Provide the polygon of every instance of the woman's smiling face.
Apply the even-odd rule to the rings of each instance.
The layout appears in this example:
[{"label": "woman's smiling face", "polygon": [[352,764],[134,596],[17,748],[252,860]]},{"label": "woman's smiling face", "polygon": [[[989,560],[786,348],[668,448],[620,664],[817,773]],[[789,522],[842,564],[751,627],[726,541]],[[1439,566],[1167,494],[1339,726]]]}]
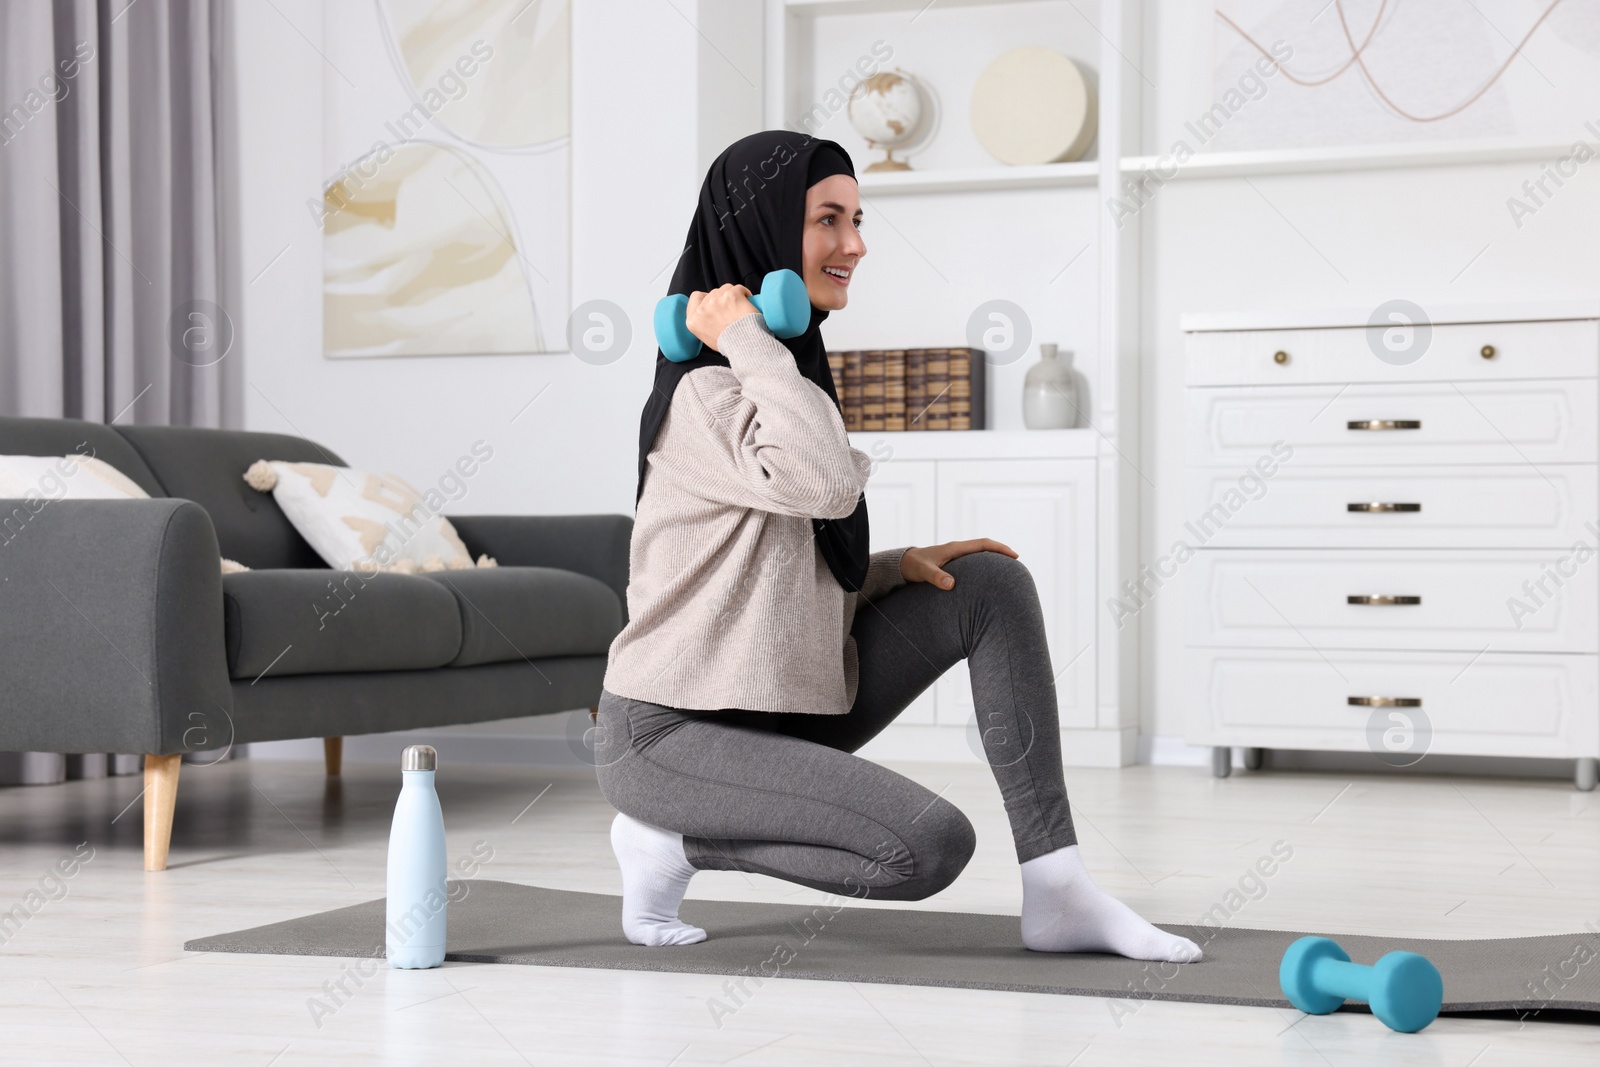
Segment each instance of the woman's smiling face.
[{"label": "woman's smiling face", "polygon": [[807,190],[803,242],[803,278],[811,304],[818,309],[833,311],[844,308],[848,300],[848,287],[860,258],[867,253],[859,232],[861,218],[857,182],[847,174],[835,174],[821,180]]}]

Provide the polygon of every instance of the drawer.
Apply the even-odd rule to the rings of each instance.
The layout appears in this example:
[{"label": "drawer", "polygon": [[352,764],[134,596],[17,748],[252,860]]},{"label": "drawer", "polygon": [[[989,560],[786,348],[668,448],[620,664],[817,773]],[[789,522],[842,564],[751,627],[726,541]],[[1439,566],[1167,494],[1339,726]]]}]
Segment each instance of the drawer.
[{"label": "drawer", "polygon": [[1196,466],[1250,466],[1282,441],[1291,449],[1294,467],[1329,465],[1591,463],[1600,459],[1596,425],[1600,425],[1600,384],[1593,378],[1489,383],[1393,383],[1373,385],[1198,388],[1187,390],[1186,463]]},{"label": "drawer", "polygon": [[[1197,744],[1383,752],[1387,756],[1418,750],[1416,740],[1408,744],[1404,731],[1427,738],[1427,751],[1435,753],[1566,758],[1600,755],[1600,658],[1588,655],[1357,652],[1300,650],[1209,650],[1188,648],[1188,741]],[[1351,706],[1348,697],[1401,697],[1421,701],[1417,708]],[[1385,741],[1385,733],[1393,728],[1402,732]]]},{"label": "drawer", "polygon": [[[1395,467],[1354,471],[1316,468],[1292,469],[1292,459],[1267,479],[1235,468],[1191,468],[1186,471],[1185,506],[1189,519],[1178,534],[1190,547],[1269,548],[1565,548],[1580,540],[1592,545],[1600,535],[1594,524],[1600,468],[1595,464],[1506,467]],[[1419,510],[1349,511],[1349,504],[1416,506]]]},{"label": "drawer", "polygon": [[[1420,335],[1397,332],[1398,327],[1345,327],[1310,329],[1193,332],[1187,334],[1187,384],[1192,385],[1276,385],[1361,382],[1486,381],[1539,378],[1595,378],[1600,361],[1600,320],[1579,319],[1433,325],[1420,356],[1409,363],[1388,363],[1376,354],[1421,343]],[[1484,346],[1493,346],[1493,358],[1482,357]],[[1274,359],[1277,352],[1286,353],[1282,363]]]},{"label": "drawer", "polygon": [[[1506,550],[1203,550],[1188,566],[1186,595],[1189,644],[1196,646],[1247,648],[1334,649],[1600,653],[1600,557],[1587,546],[1585,552]],[[1351,596],[1370,600],[1352,605]]]}]

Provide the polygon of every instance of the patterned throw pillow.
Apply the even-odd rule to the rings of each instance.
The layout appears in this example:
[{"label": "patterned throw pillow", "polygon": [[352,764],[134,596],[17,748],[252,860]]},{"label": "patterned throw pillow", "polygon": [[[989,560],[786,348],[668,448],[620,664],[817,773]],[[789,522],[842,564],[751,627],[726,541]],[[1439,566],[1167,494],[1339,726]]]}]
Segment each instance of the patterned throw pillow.
[{"label": "patterned throw pillow", "polygon": [[[436,504],[399,475],[371,473],[332,465],[261,460],[253,463],[243,477],[257,491],[271,492],[286,517],[331,568],[366,572],[387,571],[404,573],[471,568],[475,563],[450,522],[439,511],[445,499],[435,492]],[[498,565],[486,554],[477,561],[479,568]]]},{"label": "patterned throw pillow", "polygon": [[[27,511],[36,514],[54,500],[117,499],[149,499],[148,494],[136,483],[110,465],[92,456],[76,454],[62,457],[0,456],[0,499],[21,499]],[[222,573],[235,573],[250,570],[242,564],[224,558],[220,560]]]},{"label": "patterned throw pillow", "polygon": [[148,498],[148,494],[134,482],[110,465],[91,456],[76,454],[70,456],[0,456],[0,499],[49,500],[119,499]]}]

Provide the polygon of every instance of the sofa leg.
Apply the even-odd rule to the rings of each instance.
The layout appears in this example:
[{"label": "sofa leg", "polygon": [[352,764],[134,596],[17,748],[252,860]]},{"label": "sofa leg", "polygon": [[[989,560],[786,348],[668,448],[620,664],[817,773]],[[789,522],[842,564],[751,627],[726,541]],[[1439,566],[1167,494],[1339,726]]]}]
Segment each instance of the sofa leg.
[{"label": "sofa leg", "polygon": [[597,722],[598,706],[596,705],[590,707],[591,718],[592,722]]},{"label": "sofa leg", "polygon": [[145,790],[144,795],[144,866],[146,871],[161,871],[167,868],[178,781],[182,762],[182,753],[168,755],[146,755],[144,765]]},{"label": "sofa leg", "polygon": [[335,777],[341,775],[342,765],[342,736],[324,737],[324,750],[326,774],[330,777]]}]

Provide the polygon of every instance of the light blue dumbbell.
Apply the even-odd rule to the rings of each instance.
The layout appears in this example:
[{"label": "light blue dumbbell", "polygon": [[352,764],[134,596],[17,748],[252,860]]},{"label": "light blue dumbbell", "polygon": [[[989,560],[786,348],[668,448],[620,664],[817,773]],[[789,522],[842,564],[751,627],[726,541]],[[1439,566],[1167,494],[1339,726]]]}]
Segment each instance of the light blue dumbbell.
[{"label": "light blue dumbbell", "polygon": [[1442,979],[1435,965],[1419,954],[1402,951],[1388,953],[1371,966],[1352,963],[1348,954],[1329,938],[1311,936],[1299,938],[1287,950],[1280,965],[1280,986],[1294,1007],[1309,1014],[1333,1013],[1346,999],[1367,1002],[1375,1016],[1388,1027],[1399,1032],[1415,1032],[1427,1026],[1438,1014],[1442,1005]]},{"label": "light blue dumbbell", "polygon": [[[750,298],[774,336],[784,338],[799,336],[810,326],[811,307],[805,286],[799,275],[788,269],[779,269],[764,276],[760,292]],[[654,326],[658,344],[665,357],[674,362],[684,362],[698,355],[704,345],[686,326],[687,294],[670,294],[657,302],[654,314]]]}]

